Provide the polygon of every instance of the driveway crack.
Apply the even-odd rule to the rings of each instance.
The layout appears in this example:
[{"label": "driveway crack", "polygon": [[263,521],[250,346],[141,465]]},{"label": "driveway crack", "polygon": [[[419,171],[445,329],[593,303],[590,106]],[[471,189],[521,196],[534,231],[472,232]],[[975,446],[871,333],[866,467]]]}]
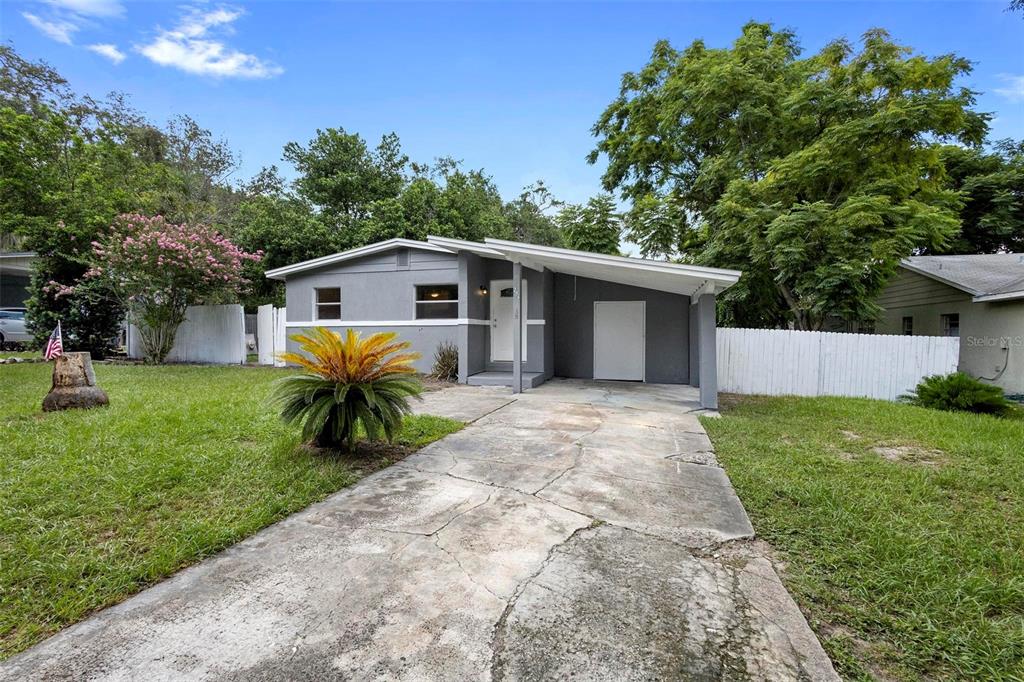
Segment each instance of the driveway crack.
[{"label": "driveway crack", "polygon": [[594,520],[587,526],[576,529],[562,541],[552,545],[545,558],[536,570],[517,584],[502,613],[494,625],[491,642],[491,661],[490,670],[492,680],[504,680],[504,672],[501,659],[505,645],[505,636],[504,629],[508,619],[526,588],[540,575],[553,559],[557,551],[574,541],[581,533],[599,526],[601,522]]}]

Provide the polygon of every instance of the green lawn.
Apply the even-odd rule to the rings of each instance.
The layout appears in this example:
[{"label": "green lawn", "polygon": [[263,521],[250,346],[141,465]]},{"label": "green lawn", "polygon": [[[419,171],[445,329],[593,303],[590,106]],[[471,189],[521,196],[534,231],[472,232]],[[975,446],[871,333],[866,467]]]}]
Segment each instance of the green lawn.
[{"label": "green lawn", "polygon": [[849,679],[1024,679],[1024,421],[935,411],[898,404],[858,399],[748,398],[723,400],[723,418],[703,421],[759,535],[773,546],[785,564],[784,578],[842,675]]},{"label": "green lawn", "polygon": [[[98,382],[110,394],[110,408],[43,414],[39,406],[51,383],[49,364],[0,366],[0,660],[103,607],[114,604],[142,588],[358,480],[363,474],[390,463],[394,453],[351,459],[314,454],[300,447],[295,429],[283,426],[265,401],[271,382],[284,371],[266,368],[170,366],[95,365]],[[423,415],[407,419],[398,442],[417,448],[461,427],[457,422]]]}]

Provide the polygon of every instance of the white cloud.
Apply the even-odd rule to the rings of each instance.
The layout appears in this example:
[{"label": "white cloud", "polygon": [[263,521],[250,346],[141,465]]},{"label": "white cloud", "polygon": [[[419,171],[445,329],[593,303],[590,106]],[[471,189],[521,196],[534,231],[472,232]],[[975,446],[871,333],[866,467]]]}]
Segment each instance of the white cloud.
[{"label": "white cloud", "polygon": [[999,78],[1007,84],[1005,88],[995,88],[996,93],[1005,97],[1014,102],[1024,101],[1024,76],[1007,74],[1000,74]]},{"label": "white cloud", "polygon": [[232,23],[244,14],[240,9],[221,7],[211,10],[189,9],[173,30],[160,29],[154,39],[147,44],[135,46],[137,51],[155,63],[176,68],[189,73],[217,77],[254,78],[266,78],[276,76],[284,71],[280,66],[251,54],[245,53],[226,45],[221,38],[210,34],[216,32],[225,36],[233,33]]},{"label": "white cloud", "polygon": [[95,17],[118,17],[124,13],[124,6],[120,0],[44,0],[48,4],[59,9],[65,9],[80,15]]},{"label": "white cloud", "polygon": [[28,12],[23,12],[22,15],[29,23],[46,36],[54,40],[68,45],[72,45],[72,34],[80,29],[78,26],[70,22],[59,19],[47,20]]},{"label": "white cloud", "polygon": [[113,44],[93,44],[86,47],[87,49],[110,60],[115,64],[120,64],[127,56]]}]

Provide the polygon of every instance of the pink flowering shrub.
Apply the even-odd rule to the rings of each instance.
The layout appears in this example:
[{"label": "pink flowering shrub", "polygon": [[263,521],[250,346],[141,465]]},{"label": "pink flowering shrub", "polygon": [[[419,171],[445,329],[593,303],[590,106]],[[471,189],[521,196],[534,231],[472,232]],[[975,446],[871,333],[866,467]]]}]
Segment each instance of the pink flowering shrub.
[{"label": "pink flowering shrub", "polygon": [[119,215],[103,239],[93,242],[93,264],[85,277],[106,280],[121,299],[128,313],[129,320],[138,327],[146,361],[160,363],[171,349],[178,326],[184,321],[186,308],[191,305],[224,302],[234,298],[246,282],[241,274],[244,262],[261,260],[262,253],[247,253],[208,225],[171,224],[161,216],[150,217],[134,214]]}]

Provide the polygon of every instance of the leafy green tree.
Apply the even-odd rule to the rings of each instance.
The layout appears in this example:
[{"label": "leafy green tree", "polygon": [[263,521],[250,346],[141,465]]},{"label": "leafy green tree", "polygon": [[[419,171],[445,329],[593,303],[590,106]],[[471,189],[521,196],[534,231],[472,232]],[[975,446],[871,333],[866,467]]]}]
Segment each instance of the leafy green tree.
[{"label": "leafy green tree", "polygon": [[284,147],[284,158],[293,164],[300,175],[295,184],[298,194],[340,225],[356,229],[358,221],[367,217],[370,205],[375,202],[395,198],[399,195],[405,183],[404,172],[409,159],[402,153],[397,135],[393,133],[383,136],[375,150],[370,150],[360,135],[348,133],[342,128],[317,129],[316,136],[305,146],[293,141]]},{"label": "leafy green tree", "polygon": [[189,119],[173,122],[166,131],[157,129],[131,108],[123,96],[114,94],[104,101],[76,97],[59,74],[44,63],[26,62],[9,45],[0,49],[0,232],[17,235],[21,245],[38,253],[31,278],[28,323],[38,342],[42,342],[60,319],[64,324],[68,346],[102,356],[117,339],[124,313],[109,289],[97,281],[81,286],[91,242],[122,212],[158,213],[190,220],[206,216],[224,223],[233,209],[232,190],[223,183],[234,161],[228,149]]},{"label": "leafy green tree", "polygon": [[957,146],[941,147],[940,156],[948,178],[948,186],[960,192],[963,204],[959,212],[961,223],[960,233],[946,246],[938,251],[945,254],[968,254],[1024,251],[1024,143],[1005,140],[995,143],[993,151]]},{"label": "leafy green tree", "polygon": [[794,33],[749,22],[731,48],[712,49],[697,40],[681,53],[663,41],[656,44],[650,61],[640,72],[624,74],[621,91],[592,128],[599,140],[590,161],[607,155],[604,188],[618,191],[634,205],[628,220],[630,237],[646,252],[687,258],[700,263],[744,270],[741,284],[723,294],[721,316],[726,323],[757,320],[765,324],[793,323],[799,329],[818,329],[830,313],[853,319],[870,319],[878,313],[874,299],[904,257],[921,248],[941,249],[959,229],[957,193],[944,186],[944,172],[936,144],[944,141],[975,145],[984,140],[988,116],[973,111],[974,93],[953,83],[971,70],[969,62],[952,54],[929,59],[893,42],[883,30],[868,31],[858,50],[841,39],[802,59]]},{"label": "leafy green tree", "polygon": [[564,206],[557,216],[556,221],[564,236],[565,244],[568,248],[596,253],[618,255],[622,225],[621,217],[617,211],[613,197],[608,194],[601,194],[592,198],[584,205],[571,204]]},{"label": "leafy green tree", "polygon": [[248,252],[264,251],[264,258],[259,261],[247,261],[243,264],[245,279],[250,282],[249,289],[241,301],[248,308],[272,302],[279,307],[284,305],[284,284],[264,277],[264,271],[338,252],[345,248],[338,231],[326,225],[302,199],[282,194],[252,196],[242,201],[233,217],[230,231],[233,241]]},{"label": "leafy green tree", "polygon": [[557,208],[562,205],[548,189],[541,179],[535,183],[526,187],[516,199],[506,203],[504,211],[509,231],[513,240],[534,244],[559,247],[564,245],[564,235],[551,214]]}]

